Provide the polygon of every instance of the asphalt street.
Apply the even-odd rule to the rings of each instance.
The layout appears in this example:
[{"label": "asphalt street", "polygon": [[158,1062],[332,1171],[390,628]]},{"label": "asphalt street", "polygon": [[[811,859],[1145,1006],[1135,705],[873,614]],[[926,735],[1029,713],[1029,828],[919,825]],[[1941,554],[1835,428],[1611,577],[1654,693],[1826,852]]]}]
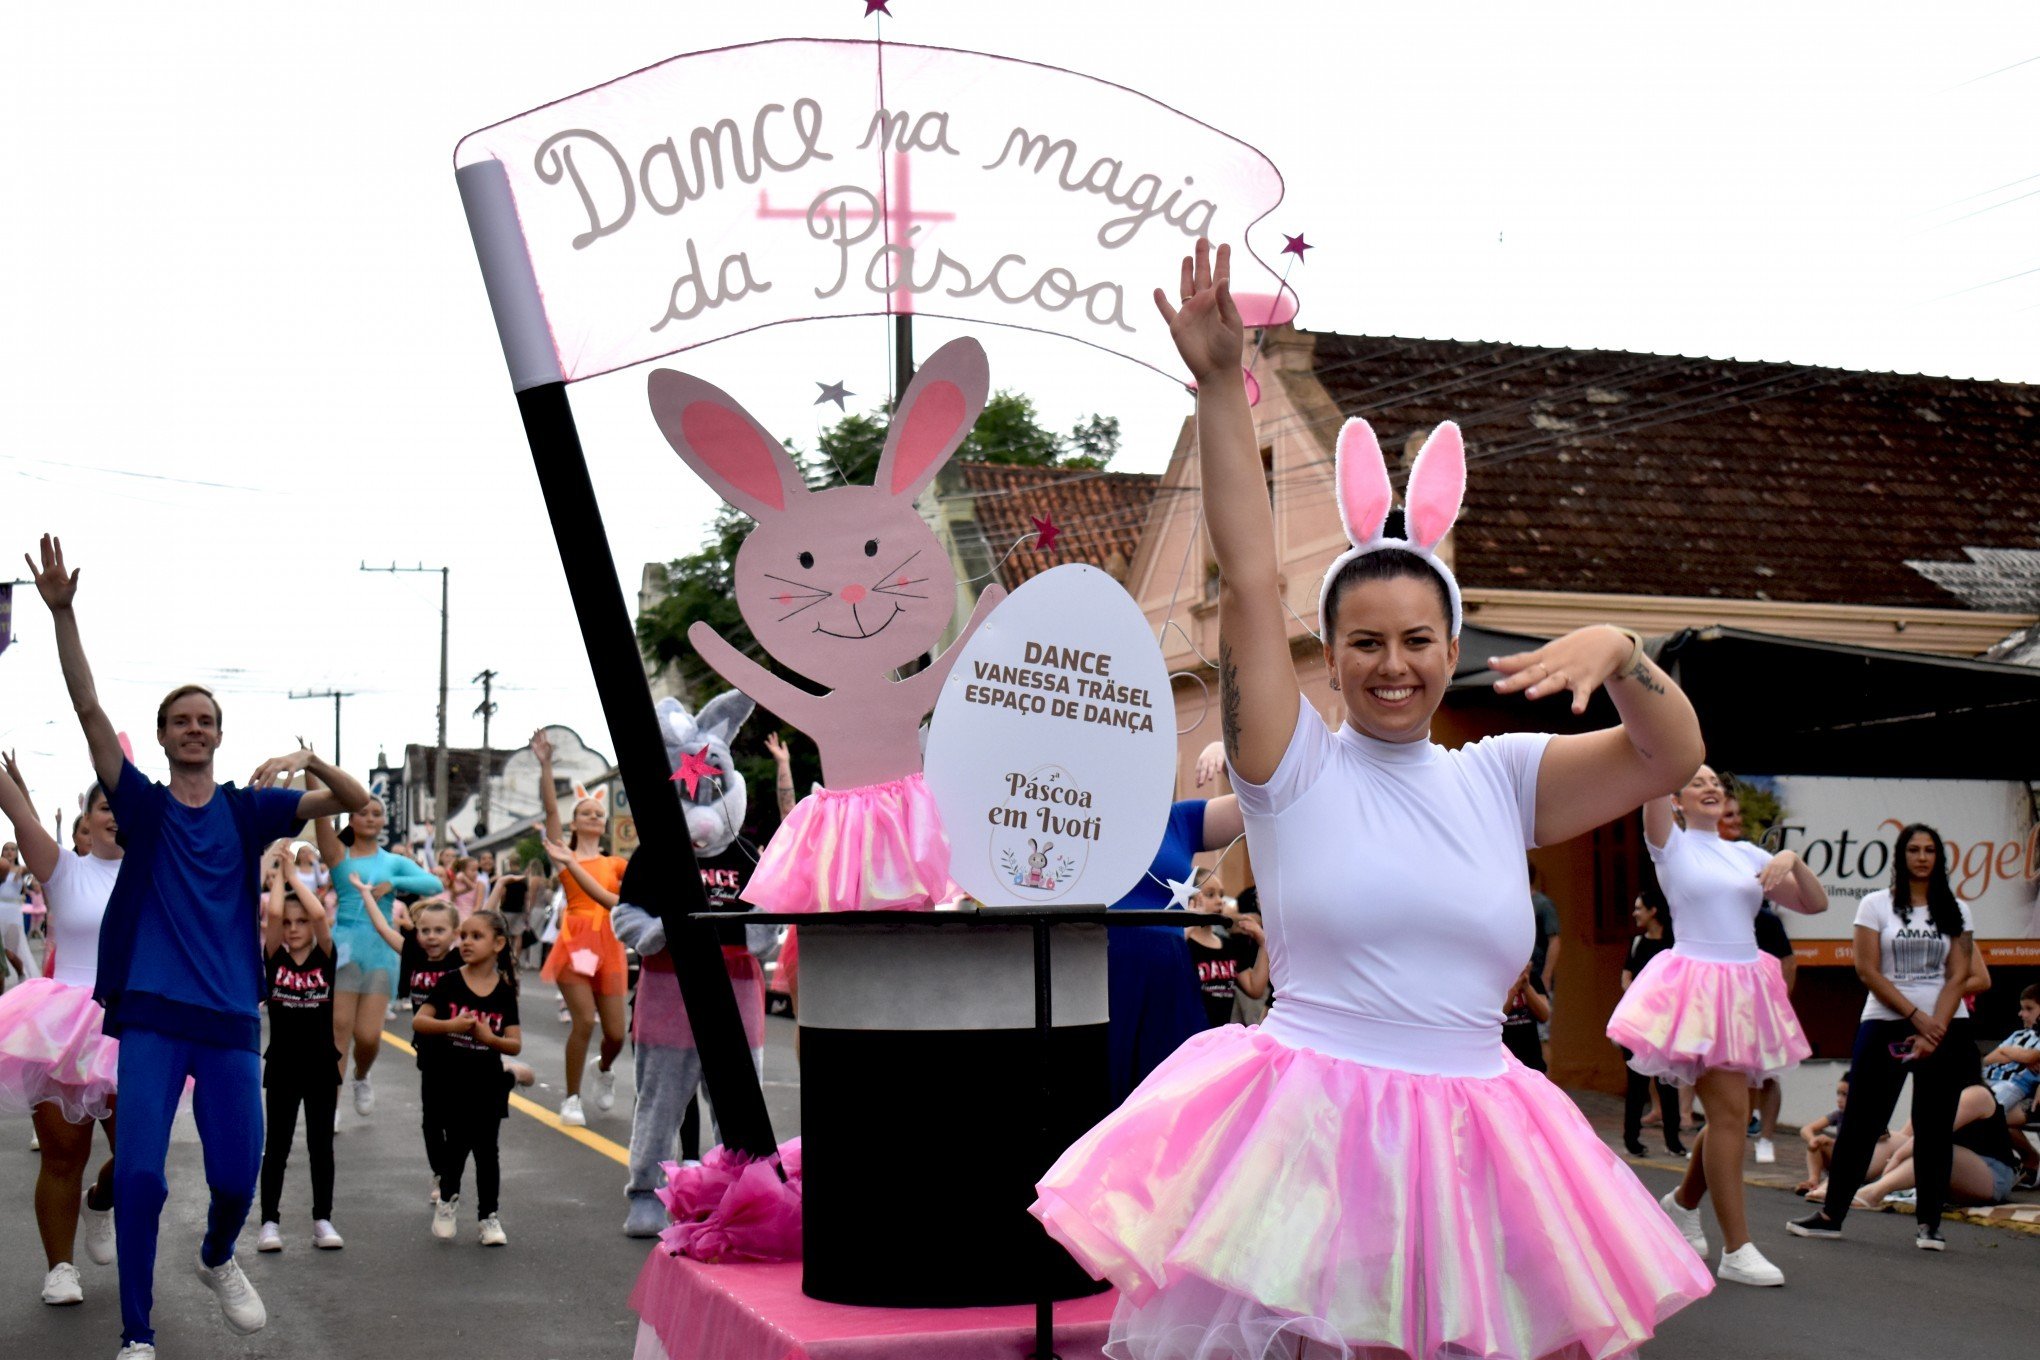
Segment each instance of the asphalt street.
[{"label": "asphalt street", "polygon": [[[285,1252],[257,1255],[252,1221],[241,1240],[239,1257],[268,1305],[270,1325],[249,1339],[230,1335],[212,1298],[189,1274],[206,1204],[196,1136],[187,1114],[176,1128],[157,1282],[156,1326],[162,1360],[396,1356],[437,1353],[502,1360],[629,1360],[636,1323],[626,1297],[647,1245],[622,1237],[624,1157],[631,1103],[627,1049],[614,1111],[590,1111],[585,1132],[555,1126],[565,1028],[554,1020],[548,988],[536,983],[526,1021],[526,1054],[542,1079],[504,1125],[502,1215],[511,1245],[493,1251],[476,1245],[471,1212],[450,1244],[429,1238],[428,1180],[419,1139],[417,1079],[407,1056],[390,1045],[377,1065],[377,1108],[364,1120],[343,1100],[335,1220],[348,1245],[335,1253],[312,1249],[303,1148],[294,1157],[284,1203]],[[1751,1187],[1750,1207],[1759,1245],[1788,1275],[1787,1288],[1763,1290],[1728,1285],[1670,1320],[1641,1354],[1649,1360],[1765,1360],[1819,1356],[1904,1360],[1948,1352],[2006,1353],[2030,1340],[2033,1282],[2040,1279],[2040,1236],[1955,1222],[1947,1224],[1948,1251],[1937,1256],[1913,1248],[1911,1219],[1889,1214],[1857,1214],[1841,1243],[1801,1241],[1782,1231],[1800,1202],[1779,1190]],[[110,1360],[119,1346],[115,1271],[82,1262],[87,1301],[74,1308],[46,1308],[37,1298],[43,1271],[29,1200],[36,1163],[23,1122],[0,1126],[0,1283],[0,1357]],[[769,1020],[766,1098],[781,1138],[799,1132],[791,1021]],[[1661,1164],[1636,1170],[1656,1194],[1670,1187],[1675,1174]]]}]

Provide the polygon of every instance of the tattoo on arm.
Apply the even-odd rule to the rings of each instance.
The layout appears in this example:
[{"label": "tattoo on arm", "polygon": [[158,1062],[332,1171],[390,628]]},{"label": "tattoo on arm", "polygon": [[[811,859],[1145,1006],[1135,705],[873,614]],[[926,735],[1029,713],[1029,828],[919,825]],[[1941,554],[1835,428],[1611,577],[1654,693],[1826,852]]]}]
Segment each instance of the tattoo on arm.
[{"label": "tattoo on arm", "polygon": [[1639,656],[1636,662],[1626,674],[1626,678],[1635,680],[1650,693],[1662,695],[1667,692],[1666,685],[1658,679],[1649,660],[1644,657]]},{"label": "tattoo on arm", "polygon": [[1237,762],[1240,748],[1240,696],[1238,686],[1237,668],[1232,658],[1230,646],[1221,638],[1219,660],[1223,746],[1228,759]]},{"label": "tattoo on arm", "polygon": [[792,783],[787,781],[777,782],[775,789],[777,803],[779,812],[782,818],[789,816],[795,805],[794,788]]}]

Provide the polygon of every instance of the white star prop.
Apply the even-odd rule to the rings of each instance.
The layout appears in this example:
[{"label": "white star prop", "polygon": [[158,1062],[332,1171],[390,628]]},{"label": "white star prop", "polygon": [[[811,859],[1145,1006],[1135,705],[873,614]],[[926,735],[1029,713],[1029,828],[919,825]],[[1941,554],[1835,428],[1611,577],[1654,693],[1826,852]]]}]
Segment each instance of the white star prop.
[{"label": "white star prop", "polygon": [[1190,881],[1180,881],[1172,879],[1164,880],[1171,891],[1168,909],[1187,909],[1189,900],[1195,891],[1195,877],[1194,872]]}]

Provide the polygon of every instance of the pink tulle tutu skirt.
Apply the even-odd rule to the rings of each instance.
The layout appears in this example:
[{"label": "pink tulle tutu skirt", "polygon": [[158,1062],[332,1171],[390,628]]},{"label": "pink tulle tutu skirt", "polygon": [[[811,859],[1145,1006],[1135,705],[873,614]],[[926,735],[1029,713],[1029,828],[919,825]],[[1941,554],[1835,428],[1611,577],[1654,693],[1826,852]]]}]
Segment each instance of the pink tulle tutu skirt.
[{"label": "pink tulle tutu skirt", "polygon": [[1652,958],[1624,994],[1610,1018],[1606,1033],[1614,1042],[1633,1051],[1630,1066],[1641,1074],[1690,1085],[1706,1070],[1725,1069],[1742,1072],[1753,1085],[1806,1059],[1811,1051],[1789,999],[1778,959],[1761,952],[1753,959],[1725,963],[1682,954],[1675,947]]},{"label": "pink tulle tutu skirt", "polygon": [[118,1042],[102,1034],[103,1010],[93,999],[89,988],[33,977],[0,996],[0,1116],[25,1116],[41,1103],[53,1103],[68,1121],[78,1123],[107,1117],[116,1090]]},{"label": "pink tulle tutu skirt", "polygon": [[802,800],[775,833],[741,897],[760,909],[778,912],[822,912],[893,909],[929,909],[957,894],[949,877],[950,847],[934,800],[919,773],[891,782],[839,791],[819,788]]},{"label": "pink tulle tutu skirt", "polygon": [[1499,1076],[1432,1076],[1355,1062],[1284,1044],[1262,1030],[1229,1025],[1192,1038],[1159,1066],[1119,1109],[1073,1145],[1039,1183],[1032,1211],[1081,1264],[1122,1291],[1107,1353],[1125,1360],[1386,1360],[1390,1357],[1557,1357],[1593,1360],[1625,1354],[1650,1337],[1661,1320],[1712,1289],[1712,1277],[1640,1183],[1557,1088],[1504,1055]]}]

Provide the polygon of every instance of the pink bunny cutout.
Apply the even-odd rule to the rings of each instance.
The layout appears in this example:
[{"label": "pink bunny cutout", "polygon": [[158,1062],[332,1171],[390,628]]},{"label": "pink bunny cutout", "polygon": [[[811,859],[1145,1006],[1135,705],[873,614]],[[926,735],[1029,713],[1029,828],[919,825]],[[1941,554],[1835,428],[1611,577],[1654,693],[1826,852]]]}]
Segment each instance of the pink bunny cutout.
[{"label": "pink bunny cutout", "polygon": [[899,402],[872,485],[809,489],[790,455],[733,398],[698,378],[668,370],[653,371],[647,385],[653,417],[674,450],[729,503],[757,520],[733,563],[738,610],[767,654],[830,689],[819,696],[781,679],[701,622],[688,631],[699,655],[731,684],[816,741],[827,786],[808,795],[776,833],[743,896],[756,906],[785,912],[929,907],[950,895],[947,839],[921,777],[920,724],[935,703],[963,645],[1005,594],[1001,587],[987,587],[957,642],[915,675],[895,680],[891,672],[931,650],[953,617],[956,585],[953,564],[914,503],[972,429],[990,391],[987,361],[978,343],[964,338],[945,345],[924,363]]},{"label": "pink bunny cutout", "polygon": [[1459,587],[1449,567],[1434,554],[1453,526],[1462,506],[1466,483],[1466,461],[1460,428],[1450,420],[1438,426],[1422,446],[1412,466],[1405,498],[1405,538],[1387,538],[1382,535],[1394,499],[1386,463],[1372,428],[1365,419],[1351,418],[1340,428],[1335,455],[1335,480],[1340,516],[1351,547],[1334,560],[1324,575],[1320,599],[1321,628],[1330,630],[1325,608],[1332,584],[1342,569],[1359,557],[1390,547],[1421,557],[1445,583],[1451,603],[1451,635],[1456,638],[1461,631],[1463,612]]}]

